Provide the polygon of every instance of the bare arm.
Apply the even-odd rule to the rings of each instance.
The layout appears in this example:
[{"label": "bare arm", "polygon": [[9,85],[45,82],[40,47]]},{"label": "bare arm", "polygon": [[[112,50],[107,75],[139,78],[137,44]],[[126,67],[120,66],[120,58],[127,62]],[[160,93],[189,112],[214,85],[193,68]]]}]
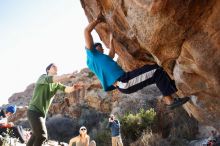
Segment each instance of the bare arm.
[{"label": "bare arm", "polygon": [[113,35],[111,32],[110,37],[110,43],[109,48],[110,46],[109,50],[110,49],[108,56],[112,58],[112,60],[115,56],[115,51],[113,41]]},{"label": "bare arm", "polygon": [[74,74],[65,74],[63,75],[57,76],[53,76],[53,82],[56,83],[60,82],[67,81],[75,77]]},{"label": "bare arm", "polygon": [[78,137],[79,136],[75,137],[71,139],[70,138],[69,145],[70,146],[72,146],[74,142],[77,142],[78,141]]},{"label": "bare arm", "polygon": [[65,93],[70,93],[78,89],[82,88],[82,85],[80,84],[75,84],[72,86],[67,86],[65,89]]},{"label": "bare arm", "polygon": [[98,25],[99,23],[104,21],[104,19],[103,15],[100,14],[102,13],[100,13],[97,18],[93,21],[89,23],[89,25],[85,28],[84,32],[84,36],[86,45],[86,48],[91,49],[92,49],[93,44],[94,44],[92,35],[91,34],[92,30],[96,27],[97,23]]},{"label": "bare arm", "polygon": [[87,134],[87,137],[86,146],[89,146],[90,138]]}]

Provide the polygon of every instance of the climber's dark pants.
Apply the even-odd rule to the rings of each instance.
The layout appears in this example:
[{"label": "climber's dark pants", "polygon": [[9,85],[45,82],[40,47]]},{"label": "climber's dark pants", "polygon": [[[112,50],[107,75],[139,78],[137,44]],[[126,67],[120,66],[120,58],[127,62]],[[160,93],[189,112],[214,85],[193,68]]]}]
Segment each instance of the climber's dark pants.
[{"label": "climber's dark pants", "polygon": [[4,134],[11,136],[9,137],[18,138],[21,143],[22,143],[26,142],[23,140],[25,140],[24,135],[24,128],[23,130],[22,126],[12,126],[14,127],[6,128],[4,127],[0,128],[0,135],[5,135],[2,133],[6,133]]},{"label": "climber's dark pants", "polygon": [[42,145],[47,139],[47,133],[45,117],[44,115],[38,112],[32,111],[33,110],[28,110],[27,113],[28,120],[31,128],[32,130],[32,134],[26,146],[42,146]]},{"label": "climber's dark pants", "polygon": [[118,79],[117,86],[118,90],[122,92],[123,93],[129,94],[137,91],[147,86],[152,84],[156,84],[163,96],[167,96],[172,94],[176,92],[177,90],[177,89],[174,82],[169,76],[163,69],[163,68],[155,64],[156,65],[146,65],[133,71],[127,72],[122,76]]}]

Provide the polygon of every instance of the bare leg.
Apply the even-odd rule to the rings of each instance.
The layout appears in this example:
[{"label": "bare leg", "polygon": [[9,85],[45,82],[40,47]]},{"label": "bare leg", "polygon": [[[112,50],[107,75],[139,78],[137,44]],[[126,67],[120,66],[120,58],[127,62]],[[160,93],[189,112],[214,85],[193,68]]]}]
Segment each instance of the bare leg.
[{"label": "bare leg", "polygon": [[172,96],[163,96],[162,101],[167,105],[168,105],[172,104],[174,100]]}]

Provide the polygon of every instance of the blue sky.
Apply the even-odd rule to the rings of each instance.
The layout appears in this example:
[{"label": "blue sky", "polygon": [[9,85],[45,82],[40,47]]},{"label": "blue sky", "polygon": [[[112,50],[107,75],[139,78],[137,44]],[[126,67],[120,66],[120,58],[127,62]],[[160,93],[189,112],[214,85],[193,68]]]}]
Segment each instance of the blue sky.
[{"label": "blue sky", "polygon": [[[0,105],[7,102],[8,98],[14,93],[24,91],[29,84],[35,82],[39,76],[45,72],[45,67],[53,61],[58,67],[58,74],[69,73],[82,68],[86,67],[86,58],[84,49],[85,43],[84,44],[83,29],[87,26],[88,22],[79,0],[36,0],[38,1],[30,0],[0,0],[0,71],[1,90],[0,93]],[[93,31],[94,40],[99,40],[97,34]]]}]

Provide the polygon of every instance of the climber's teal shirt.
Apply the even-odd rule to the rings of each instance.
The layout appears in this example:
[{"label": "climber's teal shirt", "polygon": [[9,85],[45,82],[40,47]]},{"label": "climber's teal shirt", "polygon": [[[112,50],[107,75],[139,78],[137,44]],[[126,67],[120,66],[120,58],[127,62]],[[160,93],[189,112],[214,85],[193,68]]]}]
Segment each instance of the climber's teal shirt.
[{"label": "climber's teal shirt", "polygon": [[117,79],[125,73],[119,65],[111,58],[107,55],[104,54],[100,52],[93,46],[93,49],[89,50],[91,49],[86,48],[87,58],[87,65],[90,70],[97,76],[100,81],[102,86],[105,91],[108,91],[112,89],[112,85],[117,81]]},{"label": "climber's teal shirt", "polygon": [[57,90],[61,90],[63,91],[65,90],[65,86],[59,83],[53,83],[52,78],[52,76],[49,76],[45,74],[43,75],[41,75],[37,82],[36,82],[34,91],[33,96],[30,102],[28,109],[34,111],[40,112],[40,113],[44,114],[44,116],[46,115],[51,104],[55,94],[56,94]]}]

